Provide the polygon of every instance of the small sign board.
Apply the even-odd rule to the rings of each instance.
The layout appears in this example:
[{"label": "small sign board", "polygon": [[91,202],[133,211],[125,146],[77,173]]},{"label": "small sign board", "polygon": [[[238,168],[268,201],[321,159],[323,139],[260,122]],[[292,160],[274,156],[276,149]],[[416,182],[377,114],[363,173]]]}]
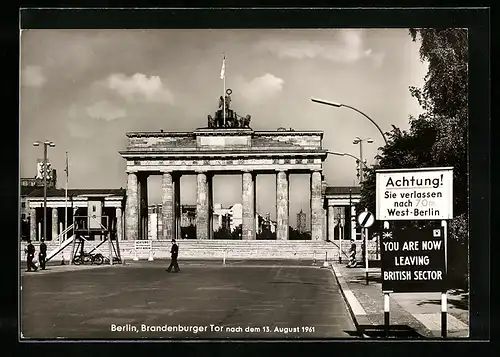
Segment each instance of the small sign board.
[{"label": "small sign board", "polygon": [[443,168],[439,167],[434,168],[405,169],[384,169],[376,170],[376,219],[385,221],[402,220],[444,220],[453,218],[453,167],[447,167]]},{"label": "small sign board", "polygon": [[362,211],[358,216],[357,220],[359,225],[363,228],[368,228],[372,226],[375,220],[375,218],[373,214],[371,212],[367,211]]},{"label": "small sign board", "polygon": [[150,240],[135,240],[135,250],[141,251],[142,250],[146,250],[148,251],[152,249],[152,241]]},{"label": "small sign board", "polygon": [[443,227],[426,227],[421,229],[412,227],[402,229],[391,229],[382,231],[381,247],[381,256],[382,266],[381,273],[383,291],[404,292],[441,292],[445,286],[446,271],[445,252],[445,236]]}]

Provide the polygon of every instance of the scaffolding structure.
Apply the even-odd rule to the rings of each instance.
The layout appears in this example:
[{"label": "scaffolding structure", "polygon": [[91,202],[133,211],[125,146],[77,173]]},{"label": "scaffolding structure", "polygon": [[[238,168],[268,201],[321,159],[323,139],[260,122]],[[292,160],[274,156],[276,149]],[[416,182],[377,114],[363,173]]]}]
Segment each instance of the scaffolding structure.
[{"label": "scaffolding structure", "polygon": [[108,216],[101,216],[91,215],[89,216],[74,216],[73,223],[74,236],[69,264],[72,265],[77,254],[84,255],[84,246],[86,241],[94,240],[98,237],[102,240],[90,251],[86,254],[91,254],[100,248],[104,243],[108,242],[108,255],[102,254],[111,266],[115,263],[121,263],[122,259],[120,253],[118,237],[114,240],[111,237],[111,233]]}]

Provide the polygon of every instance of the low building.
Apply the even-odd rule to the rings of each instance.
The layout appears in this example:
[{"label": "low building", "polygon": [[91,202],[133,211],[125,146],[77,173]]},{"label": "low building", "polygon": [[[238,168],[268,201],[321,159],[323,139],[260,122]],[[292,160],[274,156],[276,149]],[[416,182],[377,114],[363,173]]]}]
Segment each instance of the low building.
[{"label": "low building", "polygon": [[[66,228],[65,221],[67,216],[67,227],[76,224],[81,228],[90,230],[104,227],[110,231],[113,237],[117,236],[119,239],[123,239],[124,225],[123,215],[124,211],[126,189],[67,189],[67,197],[64,189],[48,188],[47,193],[47,237],[44,238],[48,241],[56,239]],[[29,236],[24,239],[39,240],[43,234],[44,206],[44,187],[32,191],[26,197],[26,205],[29,212]],[[95,239],[94,235],[88,238]]]},{"label": "low building", "polygon": [[361,198],[361,191],[359,186],[331,186],[326,188],[324,194],[324,205],[326,213],[325,219],[327,228],[326,231],[328,239],[331,240],[339,239],[339,236],[342,235],[342,239],[347,240],[352,237],[356,240],[362,239],[361,238],[360,230],[356,221],[357,214],[355,205],[358,204]]}]

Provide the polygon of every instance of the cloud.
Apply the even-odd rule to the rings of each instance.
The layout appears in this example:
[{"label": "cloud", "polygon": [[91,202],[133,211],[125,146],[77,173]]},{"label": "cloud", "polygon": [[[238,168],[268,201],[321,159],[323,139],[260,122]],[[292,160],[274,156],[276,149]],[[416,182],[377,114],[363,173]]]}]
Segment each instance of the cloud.
[{"label": "cloud", "polygon": [[66,123],[70,137],[78,139],[82,139],[87,138],[92,136],[92,131],[88,125],[84,125],[81,121],[69,121]]},{"label": "cloud", "polygon": [[322,38],[318,40],[273,39],[264,40],[256,44],[257,50],[269,52],[281,58],[309,59],[316,58],[320,58],[341,63],[352,63],[365,58],[374,58],[377,63],[381,62],[384,58],[376,54],[369,48],[365,48],[363,34],[361,30],[354,29],[338,30],[335,36],[329,40]]},{"label": "cloud", "polygon": [[174,95],[162,82],[159,76],[152,76],[148,78],[145,74],[137,73],[129,77],[123,74],[112,74],[105,79],[104,85],[108,88],[116,92],[129,101],[140,100],[151,102],[174,104]]},{"label": "cloud", "polygon": [[29,87],[42,87],[46,83],[47,79],[42,72],[42,68],[39,66],[26,66],[22,72],[21,77],[23,85]]},{"label": "cloud", "polygon": [[111,121],[116,119],[121,118],[126,116],[126,110],[123,108],[117,106],[110,102],[106,100],[102,100],[94,103],[86,108],[86,111],[89,116],[96,119],[103,119],[107,121]]},{"label": "cloud", "polygon": [[255,78],[250,81],[246,81],[240,78],[238,82],[239,91],[244,99],[253,102],[259,102],[265,99],[275,95],[281,91],[283,87],[284,80],[273,75],[267,72],[265,75]]}]

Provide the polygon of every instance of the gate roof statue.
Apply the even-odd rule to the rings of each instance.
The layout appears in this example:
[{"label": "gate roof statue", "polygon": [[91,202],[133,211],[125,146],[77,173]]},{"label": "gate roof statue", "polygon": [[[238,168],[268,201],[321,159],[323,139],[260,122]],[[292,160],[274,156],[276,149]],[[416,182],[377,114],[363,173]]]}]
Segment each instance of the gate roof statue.
[{"label": "gate roof statue", "polygon": [[215,113],[215,117],[212,117],[212,115],[208,115],[208,128],[212,129],[217,128],[250,128],[250,124],[251,116],[249,115],[243,116],[245,117],[239,115],[230,107],[232,90],[227,88],[225,97],[220,96],[219,101],[219,105],[218,109]]}]

